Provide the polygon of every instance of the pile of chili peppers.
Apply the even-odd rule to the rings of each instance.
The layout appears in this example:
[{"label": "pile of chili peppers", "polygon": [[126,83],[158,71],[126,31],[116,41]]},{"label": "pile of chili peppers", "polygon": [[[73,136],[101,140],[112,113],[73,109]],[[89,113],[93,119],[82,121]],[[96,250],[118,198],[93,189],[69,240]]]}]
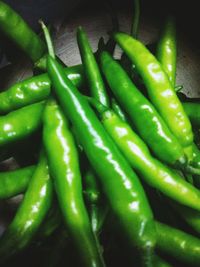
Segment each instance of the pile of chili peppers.
[{"label": "pile of chili peppers", "polygon": [[[77,266],[93,267],[112,266],[112,262],[107,261],[106,253],[114,253],[109,247],[116,246],[116,242],[123,243],[129,259],[130,266],[162,267],[173,266],[200,266],[200,152],[199,147],[200,105],[197,99],[192,101],[179,92],[180,86],[176,86],[176,60],[177,48],[175,19],[171,16],[167,17],[154,55],[138,38],[139,1],[135,0],[135,14],[130,35],[115,29],[106,43],[101,37],[97,52],[92,51],[86,32],[80,26],[77,30],[77,40],[83,65],[67,67],[56,57],[49,32],[44,23],[40,21],[45,38],[43,39],[33,32],[22,18],[4,2],[0,1],[0,30],[22,49],[32,61],[41,74],[19,82],[0,93],[0,157],[2,162],[11,156],[22,164],[16,170],[0,172],[0,200],[5,200],[23,193],[23,197],[12,220],[0,238],[0,266],[8,266],[9,262],[35,244],[41,249],[47,240],[53,236],[53,244],[48,251],[48,257],[42,266],[74,266],[75,263],[66,262],[62,265],[62,258],[67,255],[68,245],[75,251]],[[121,59],[114,59],[113,54],[116,43],[123,51]],[[22,163],[31,150],[35,164],[28,165]],[[25,147],[24,151],[18,150],[21,145]],[[126,266],[120,263],[114,266]],[[113,231],[113,236],[108,234]]]}]

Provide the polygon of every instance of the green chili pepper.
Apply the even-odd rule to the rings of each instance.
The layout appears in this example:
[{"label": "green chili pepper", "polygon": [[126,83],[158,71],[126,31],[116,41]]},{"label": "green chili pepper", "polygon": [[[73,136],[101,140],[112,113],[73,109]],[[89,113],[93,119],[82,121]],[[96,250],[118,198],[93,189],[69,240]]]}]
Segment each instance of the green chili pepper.
[{"label": "green chili pepper", "polygon": [[78,156],[73,137],[68,127],[67,121],[55,101],[49,100],[45,109],[44,116],[44,123],[43,140],[47,154],[51,174],[54,180],[55,187],[59,203],[64,219],[66,225],[69,232],[70,233],[75,245],[79,252],[85,266],[104,266],[103,261],[97,248],[87,212],[84,204],[82,192],[81,177],[79,169]]},{"label": "green chili pepper", "polygon": [[197,238],[182,231],[160,223],[156,221],[156,226],[158,239],[157,244],[157,249],[169,255],[174,257],[178,260],[184,263],[188,263],[192,265],[193,266],[199,266],[200,260],[200,239]]},{"label": "green chili pepper", "polygon": [[[45,99],[49,96],[51,87],[51,82],[47,74],[40,74],[42,75],[35,76],[19,82],[15,84],[9,88],[5,91],[0,93],[0,114],[8,113],[9,112],[22,107]],[[81,65],[77,65],[72,67],[66,68],[65,72],[68,77],[75,85],[75,86],[80,87],[84,84],[84,80],[83,69]]]},{"label": "green chili pepper", "polygon": [[66,115],[70,120],[75,128],[85,152],[92,166],[98,174],[100,183],[112,209],[123,229],[124,233],[132,246],[136,246],[139,250],[146,266],[152,266],[151,261],[151,255],[155,245],[155,241],[156,237],[154,229],[154,225],[153,216],[143,189],[138,178],[110,138],[85,99],[78,91],[68,78],[64,77],[63,67],[52,57],[49,56],[47,60],[47,66],[49,77],[51,78],[53,87],[56,94]]},{"label": "green chili pepper", "polygon": [[142,179],[151,186],[157,189],[166,195],[180,203],[200,211],[200,192],[194,187],[179,176],[176,172],[171,170],[166,166],[151,156],[147,146],[140,138],[137,134],[135,134],[128,124],[124,122],[111,110],[108,110],[102,113],[101,111],[102,122],[105,128],[113,140],[130,163],[133,168],[139,173]]},{"label": "green chili pepper", "polygon": [[35,169],[35,166],[30,166],[12,171],[0,172],[0,199],[3,199],[12,197],[24,192],[27,188],[31,177]]},{"label": "green chili pepper", "polygon": [[126,122],[128,121],[128,119],[125,113],[115,99],[112,98],[111,102],[111,106],[113,110],[121,119],[122,120]]},{"label": "green chili pepper", "polygon": [[0,116],[0,146],[3,146],[15,141],[21,140],[22,138],[26,137],[34,132],[38,129],[41,124],[41,119],[42,113],[44,109],[44,102],[40,102],[40,103],[33,104],[12,112],[4,116]]},{"label": "green chili pepper", "polygon": [[173,16],[168,16],[165,21],[157,47],[157,51],[156,56],[159,61],[161,64],[164,70],[168,76],[173,88],[175,88],[176,74],[176,70],[177,50],[176,29],[175,24],[175,20]]},{"label": "green chili pepper", "polygon": [[89,87],[92,96],[105,106],[109,106],[109,100],[107,95],[105,86],[98,66],[91,48],[86,34],[83,29],[80,26],[77,31],[77,39],[81,56],[85,73]]},{"label": "green chili pepper", "polygon": [[24,20],[9,6],[5,3],[1,1],[0,2],[0,30],[2,31],[27,54],[29,55],[29,56],[32,60],[34,62],[41,58],[45,52],[45,45],[42,40],[38,37],[36,33],[32,31],[32,30]]},{"label": "green chili pepper", "polygon": [[175,91],[169,80],[167,75],[158,61],[143,44],[139,41],[128,35],[124,33],[115,33],[114,37],[116,41],[135,65],[138,72],[140,74],[147,89],[149,97],[154,105],[158,110],[172,132],[177,138],[183,147],[184,147],[190,161],[192,158],[192,149],[193,135],[191,125],[189,120],[186,114],[180,101],[177,96]]},{"label": "green chili pepper", "polygon": [[0,261],[1,263],[5,261],[10,257],[18,253],[22,250],[29,245],[46,215],[50,207],[52,200],[52,184],[49,175],[48,168],[45,156],[44,156],[43,151],[40,156],[39,162],[32,177],[27,190],[25,194],[24,198],[13,220],[4,233],[0,240]]},{"label": "green chili pepper", "polygon": [[178,141],[171,133],[165,123],[160,116],[154,107],[143,95],[136,87],[126,73],[122,68],[106,51],[101,54],[101,64],[102,70],[112,91],[119,102],[123,107],[130,117],[134,125],[139,133],[158,158],[170,164],[175,165],[184,165],[186,162],[183,148],[181,146]]},{"label": "green chili pepper", "polygon": [[199,127],[200,125],[200,103],[196,102],[186,102],[182,104],[184,105],[183,106],[185,111],[190,119],[191,123],[195,126]]}]

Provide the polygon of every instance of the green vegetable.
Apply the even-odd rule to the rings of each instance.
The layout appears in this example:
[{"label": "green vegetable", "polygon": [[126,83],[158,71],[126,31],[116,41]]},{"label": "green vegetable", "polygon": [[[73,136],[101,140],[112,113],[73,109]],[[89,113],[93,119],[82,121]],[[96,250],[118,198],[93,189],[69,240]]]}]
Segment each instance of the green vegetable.
[{"label": "green vegetable", "polygon": [[77,39],[82,60],[86,78],[88,83],[89,88],[92,96],[105,106],[109,106],[109,100],[107,95],[105,86],[97,63],[94,55],[91,48],[86,34],[83,29],[80,26],[77,31]]},{"label": "green vegetable", "polygon": [[54,181],[56,193],[65,223],[73,241],[83,261],[84,266],[92,267],[104,266],[103,261],[96,245],[86,208],[84,204],[82,192],[81,177],[78,160],[77,149],[76,149],[73,137],[68,127],[68,124],[62,112],[54,100],[49,100],[45,109],[44,116],[44,123],[43,140],[47,154],[50,171]]},{"label": "green vegetable", "polygon": [[157,51],[156,56],[159,61],[160,62],[170,81],[173,87],[174,88],[175,88],[176,76],[176,70],[177,50],[176,29],[175,20],[173,16],[168,16],[165,21],[157,47]]},{"label": "green vegetable", "polygon": [[136,69],[142,78],[145,85],[147,89],[149,97],[167,124],[169,128],[172,132],[177,138],[183,147],[184,147],[190,161],[192,158],[192,149],[193,135],[191,125],[189,120],[186,114],[180,101],[177,96],[175,91],[161,65],[158,61],[143,44],[139,41],[128,35],[124,33],[115,33],[114,37],[116,41],[121,47],[130,59],[135,65]]},{"label": "green vegetable", "polygon": [[151,255],[154,249],[156,236],[155,236],[153,216],[144,192],[139,180],[132,170],[127,162],[118,150],[115,145],[109,137],[84,97],[80,94],[76,88],[64,74],[63,67],[50,55],[47,60],[47,68],[49,76],[51,79],[53,87],[65,114],[72,123],[78,135],[82,145],[91,165],[98,174],[99,180],[110,205],[112,209],[123,229],[124,233],[132,246],[136,246],[139,250],[146,266],[152,266],[151,261]]},{"label": "green vegetable", "polygon": [[4,116],[0,116],[0,147],[1,147],[10,143],[16,141],[23,139],[23,138],[28,136],[36,131],[40,126],[42,121],[41,118],[44,108],[44,102],[40,102],[40,103],[33,104],[22,108],[18,110],[11,112]]},{"label": "green vegetable", "polygon": [[200,211],[200,191],[198,190],[179,176],[175,171],[171,170],[166,166],[151,156],[151,155],[146,145],[140,137],[135,134],[127,123],[122,121],[112,110],[108,110],[102,113],[101,111],[102,122],[105,128],[113,140],[130,163],[136,172],[137,171],[142,179],[151,186],[157,189],[166,195],[180,203]]},{"label": "green vegetable", "polygon": [[101,54],[101,64],[102,70],[111,89],[117,99],[124,109],[128,114],[137,130],[140,135],[152,150],[157,157],[162,160],[170,164],[183,166],[186,162],[183,148],[181,146],[178,141],[171,133],[165,123],[160,116],[154,107],[143,95],[136,87],[126,73],[122,68],[106,51]]},{"label": "green vegetable", "polygon": [[23,168],[12,171],[10,171],[0,172],[0,199],[10,198],[26,191],[27,188],[33,173],[35,169],[35,166],[29,166]]},{"label": "green vegetable", "polygon": [[38,37],[36,33],[32,31],[32,30],[28,25],[10,6],[5,3],[1,1],[0,2],[0,30],[6,35],[16,44],[27,54],[29,55],[33,62],[35,62],[41,58],[45,52],[45,45],[42,40]]},{"label": "green vegetable", "polygon": [[199,239],[180,230],[171,227],[161,223],[157,222],[156,224],[157,236],[158,237],[157,244],[157,249],[161,251],[166,254],[174,257],[181,262],[191,264],[191,266],[199,266],[200,260],[200,239]]},{"label": "green vegetable", "polygon": [[[51,87],[51,82],[47,74],[40,74],[42,75],[35,76],[19,82],[13,85],[5,91],[0,93],[0,114],[8,113],[9,112],[22,107],[45,99],[49,96]],[[84,78],[83,69],[81,65],[77,65],[72,67],[66,68],[65,72],[68,77],[77,87],[81,87],[84,83]]]},{"label": "green vegetable", "polygon": [[19,207],[15,216],[13,220],[4,233],[0,240],[0,263],[4,262],[9,258],[13,256],[18,253],[30,244],[41,224],[51,205],[52,201],[52,194],[53,190],[48,170],[47,162],[43,151],[40,156],[39,162],[34,172],[23,200]]}]

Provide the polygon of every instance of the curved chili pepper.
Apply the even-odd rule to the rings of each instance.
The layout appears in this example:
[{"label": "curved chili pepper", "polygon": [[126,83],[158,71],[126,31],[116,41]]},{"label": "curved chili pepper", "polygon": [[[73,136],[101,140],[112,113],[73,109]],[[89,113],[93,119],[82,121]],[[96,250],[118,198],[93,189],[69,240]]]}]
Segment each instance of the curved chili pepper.
[{"label": "curved chili pepper", "polygon": [[159,61],[160,62],[170,81],[174,89],[175,88],[176,72],[177,49],[176,33],[175,20],[173,16],[168,16],[165,21],[157,47],[157,51],[156,56]]},{"label": "curved chili pepper", "polygon": [[140,251],[146,265],[147,266],[151,266],[151,254],[155,245],[156,235],[155,237],[153,216],[144,192],[139,180],[130,167],[115,145],[109,137],[101,124],[85,99],[78,91],[74,85],[64,76],[63,67],[51,57],[48,57],[47,64],[48,73],[51,79],[54,90],[66,115],[70,120],[75,128],[85,152],[92,166],[98,174],[100,183],[114,213],[117,217],[119,222],[122,226],[125,234],[132,245],[137,247]]},{"label": "curved chili pepper", "polygon": [[[0,93],[0,114],[8,113],[9,112],[22,107],[45,99],[49,96],[51,87],[51,82],[47,74],[40,74],[42,75],[35,76],[19,82],[13,85],[6,90]],[[85,83],[84,78],[83,69],[81,65],[76,65],[78,66],[73,66],[65,69],[65,72],[69,79],[73,82],[75,86],[80,87]]]},{"label": "curved chili pepper", "polygon": [[128,119],[126,115],[120,106],[114,98],[112,98],[111,102],[111,106],[113,110],[121,119],[122,120],[126,122],[128,121]]},{"label": "curved chili pepper", "polygon": [[12,112],[4,116],[0,116],[0,147],[8,144],[12,142],[20,140],[25,137],[26,137],[34,132],[38,129],[41,124],[41,118],[44,108],[44,102],[40,102],[40,103],[33,104]]},{"label": "curved chili pepper", "polygon": [[0,172],[0,199],[3,199],[12,197],[24,192],[28,186],[30,179],[35,169],[35,166],[30,166],[23,168],[12,171]]},{"label": "curved chili pepper", "polygon": [[45,51],[45,45],[43,42],[37,35],[28,25],[10,6],[5,3],[1,1],[0,2],[0,30],[2,31],[29,56],[32,60],[34,62],[38,60],[44,55]]},{"label": "curved chili pepper", "polygon": [[22,250],[29,245],[46,215],[51,205],[52,199],[52,194],[53,190],[51,181],[49,175],[48,168],[45,156],[44,156],[43,151],[40,156],[39,162],[32,177],[27,190],[25,194],[24,198],[13,220],[4,233],[0,240],[0,262],[2,263]]},{"label": "curved chili pepper", "polygon": [[156,222],[157,237],[158,237],[157,245],[157,249],[169,255],[174,257],[178,260],[184,263],[188,263],[193,265],[191,266],[199,266],[200,260],[200,239],[197,238],[182,231],[161,223],[160,222]]},{"label": "curved chili pepper", "polygon": [[130,59],[134,63],[139,74],[140,74],[147,89],[149,97],[154,105],[158,110],[172,132],[177,138],[183,147],[184,147],[190,161],[192,158],[192,149],[193,135],[191,125],[189,120],[177,95],[166,74],[163,70],[159,62],[141,42],[128,35],[124,33],[115,33],[114,38]]},{"label": "curved chili pepper", "polygon": [[79,168],[78,157],[73,137],[68,127],[67,121],[55,101],[49,100],[45,109],[43,121],[44,121],[43,140],[47,154],[48,161],[50,168],[50,172],[54,180],[55,187],[59,203],[65,223],[74,243],[76,248],[77,248],[85,266],[91,267],[104,266],[103,260],[97,247],[83,199],[82,193],[81,176]]},{"label": "curved chili pepper", "polygon": [[79,27],[77,31],[77,39],[83,65],[85,73],[86,78],[89,86],[90,91],[92,96],[105,106],[109,106],[109,100],[107,95],[105,86],[97,63],[94,55],[91,48],[86,34],[84,30],[80,27]]},{"label": "curved chili pepper", "polygon": [[124,122],[111,110],[107,110],[101,114],[102,119],[102,123],[109,134],[118,147],[130,163],[134,170],[140,174],[141,178],[145,180],[146,183],[162,192],[164,194],[182,204],[200,211],[200,192],[194,187],[183,179],[175,172],[171,170],[166,166],[151,156],[147,146],[140,138],[137,134],[135,134],[128,124]]},{"label": "curved chili pepper", "polygon": [[168,129],[168,128],[154,107],[143,95],[136,87],[126,73],[122,68],[107,52],[103,52],[100,57],[102,70],[112,91],[119,102],[123,107],[130,117],[134,125],[139,133],[158,158],[170,164],[175,165],[184,165],[186,162],[183,148],[181,146],[178,141]]}]

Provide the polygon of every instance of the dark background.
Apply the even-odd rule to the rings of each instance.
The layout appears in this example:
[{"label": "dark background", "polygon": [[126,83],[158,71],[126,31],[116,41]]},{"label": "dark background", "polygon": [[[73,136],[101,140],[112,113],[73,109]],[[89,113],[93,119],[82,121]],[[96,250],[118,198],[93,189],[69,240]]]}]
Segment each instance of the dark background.
[{"label": "dark background", "polygon": [[[97,7],[107,0],[100,1],[82,0],[5,0],[8,4],[14,8],[28,23],[35,31],[39,31],[38,19],[42,18],[47,23],[54,23],[57,19],[61,19],[63,17],[70,16],[74,9],[78,5],[86,6],[90,7],[92,5]],[[198,1],[193,0],[187,1],[171,0],[165,1],[153,0],[149,1],[141,0],[142,12],[146,12],[149,16],[149,14],[156,19],[162,19],[164,12],[170,11],[174,12],[177,18],[178,26],[181,28],[185,35],[189,35],[189,37],[193,43],[199,43],[199,14]],[[8,44],[6,38],[0,34],[0,67],[6,65],[5,55],[12,61],[13,54],[12,53],[12,46]],[[130,6],[132,4],[132,0],[109,0],[111,3],[118,8],[126,6]]]}]

